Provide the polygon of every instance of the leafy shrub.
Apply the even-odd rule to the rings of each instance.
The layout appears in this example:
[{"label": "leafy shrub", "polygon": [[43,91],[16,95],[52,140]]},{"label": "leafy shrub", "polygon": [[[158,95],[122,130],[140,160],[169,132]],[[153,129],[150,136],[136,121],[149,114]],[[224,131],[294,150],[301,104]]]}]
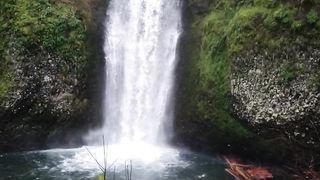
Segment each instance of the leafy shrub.
[{"label": "leafy shrub", "polygon": [[287,8],[282,7],[278,9],[273,13],[273,17],[280,23],[285,24],[289,24],[291,23],[293,18],[292,17],[293,14],[291,10]]},{"label": "leafy shrub", "polygon": [[301,30],[303,26],[303,22],[301,21],[293,21],[293,23],[291,25],[291,29],[294,31],[300,31]]},{"label": "leafy shrub", "polygon": [[80,52],[84,47],[84,41],[85,27],[80,18],[76,16],[76,11],[71,7],[61,3],[55,3],[49,0],[17,0],[17,4],[15,7],[16,12],[15,21],[15,29],[23,46],[29,49],[42,48],[49,50],[57,50],[63,56],[70,59],[76,52]]},{"label": "leafy shrub", "polygon": [[310,24],[315,24],[319,19],[317,12],[313,9],[311,10],[310,10],[306,17],[307,18],[307,22]]},{"label": "leafy shrub", "polygon": [[240,52],[240,51],[244,49],[246,45],[250,42],[248,39],[253,40],[255,37],[255,33],[254,35],[255,30],[259,28],[260,24],[263,24],[264,20],[269,12],[268,9],[261,7],[251,7],[249,8],[243,8],[238,10],[238,11],[230,21],[226,32],[228,33],[228,42],[230,53]]}]

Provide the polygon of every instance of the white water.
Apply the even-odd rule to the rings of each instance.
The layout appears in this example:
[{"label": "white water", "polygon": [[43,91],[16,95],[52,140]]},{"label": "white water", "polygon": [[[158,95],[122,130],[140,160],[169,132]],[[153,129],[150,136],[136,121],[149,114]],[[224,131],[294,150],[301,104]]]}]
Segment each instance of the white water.
[{"label": "white water", "polygon": [[[90,146],[74,149],[57,149],[23,154],[21,160],[14,157],[11,163],[20,165],[5,167],[2,171],[0,162],[0,171],[9,177],[20,177],[17,179],[92,179],[101,172],[94,158],[103,166],[106,160],[108,180],[114,173],[118,179],[126,179],[124,165],[131,161],[133,165],[133,172],[132,179],[147,180],[204,179],[207,175],[208,167],[215,172],[216,165],[209,160],[201,161],[201,157],[171,148],[166,146],[166,142],[170,137],[173,112],[171,108],[173,91],[174,71],[176,63],[176,48],[180,30],[180,7],[179,0],[112,0],[107,13],[105,50],[106,69],[105,110],[104,125],[100,129],[91,131],[86,138]],[[108,144],[105,157],[101,140],[103,135],[106,137]],[[8,176],[8,168],[14,173]],[[224,173],[223,165],[220,171]],[[206,166],[210,162],[212,166]],[[2,159],[8,161],[6,157]],[[34,169],[29,170],[30,166]]]},{"label": "white water", "polygon": [[86,138],[89,144],[94,145],[101,145],[101,136],[105,136],[110,147],[123,155],[136,158],[140,155],[142,160],[149,156],[149,160],[160,155],[163,150],[154,150],[165,146],[172,133],[172,121],[173,115],[172,104],[172,100],[174,81],[174,74],[175,66],[177,62],[176,51],[178,39],[181,32],[181,13],[180,0],[111,0],[107,13],[104,52],[105,50],[106,72],[106,81],[104,111],[104,124],[102,128],[90,132]]}]

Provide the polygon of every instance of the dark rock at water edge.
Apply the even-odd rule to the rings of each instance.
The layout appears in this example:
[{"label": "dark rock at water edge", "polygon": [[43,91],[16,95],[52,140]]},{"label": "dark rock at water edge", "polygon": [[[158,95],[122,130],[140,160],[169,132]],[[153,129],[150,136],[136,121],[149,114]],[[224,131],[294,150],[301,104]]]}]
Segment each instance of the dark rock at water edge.
[{"label": "dark rock at water edge", "polygon": [[[75,147],[83,144],[82,136],[88,129],[98,125],[101,119],[102,96],[104,72],[103,36],[103,27],[107,2],[103,0],[90,1],[91,4],[79,4],[75,2],[58,2],[44,1],[43,8],[49,8],[53,9],[57,7],[61,10],[46,15],[45,20],[56,22],[64,19],[63,15],[70,16],[65,21],[72,26],[61,30],[72,34],[61,34],[62,41],[58,40],[56,35],[42,34],[40,27],[34,26],[33,32],[38,34],[23,33],[13,28],[15,23],[19,23],[14,15],[10,16],[6,13],[8,20],[7,27],[0,29],[2,34],[9,32],[4,28],[12,28],[12,33],[8,35],[1,47],[0,56],[6,60],[0,67],[9,69],[0,75],[1,79],[5,79],[7,88],[0,92],[0,151],[5,152],[43,149],[55,147]],[[33,6],[37,6],[37,2],[26,5],[22,1],[19,6],[11,6],[17,1],[13,0],[3,5],[3,11],[9,10],[27,14],[33,11]],[[35,42],[29,38],[44,37]],[[63,14],[55,17],[56,14]],[[74,38],[77,42],[72,42]],[[41,22],[45,25],[46,21]],[[70,50],[71,55],[67,54]],[[52,28],[61,28],[57,26]]]}]

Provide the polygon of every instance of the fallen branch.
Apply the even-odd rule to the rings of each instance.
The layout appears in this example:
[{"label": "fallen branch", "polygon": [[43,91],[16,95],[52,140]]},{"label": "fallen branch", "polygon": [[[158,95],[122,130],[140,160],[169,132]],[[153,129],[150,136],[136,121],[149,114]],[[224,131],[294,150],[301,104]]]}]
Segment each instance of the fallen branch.
[{"label": "fallen branch", "polygon": [[273,177],[273,176],[266,168],[253,166],[254,165],[246,165],[238,163],[236,160],[230,158],[224,157],[224,158],[227,163],[229,167],[229,168],[226,169],[227,172],[238,180],[261,180],[272,179]]}]

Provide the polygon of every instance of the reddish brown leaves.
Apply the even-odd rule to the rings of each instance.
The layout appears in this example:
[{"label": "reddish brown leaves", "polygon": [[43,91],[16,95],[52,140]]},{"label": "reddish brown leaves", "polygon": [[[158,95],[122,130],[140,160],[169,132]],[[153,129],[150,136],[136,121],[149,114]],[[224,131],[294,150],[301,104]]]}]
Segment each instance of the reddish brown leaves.
[{"label": "reddish brown leaves", "polygon": [[252,177],[254,178],[252,179],[268,179],[273,178],[272,174],[266,169],[261,167],[254,167],[252,168],[247,170],[247,173]]},{"label": "reddish brown leaves", "polygon": [[225,157],[225,159],[229,167],[226,171],[233,176],[238,180],[261,180],[272,179],[273,177],[273,176],[266,168],[260,167],[256,167],[252,165],[245,165],[241,164],[235,160],[230,158]]}]

